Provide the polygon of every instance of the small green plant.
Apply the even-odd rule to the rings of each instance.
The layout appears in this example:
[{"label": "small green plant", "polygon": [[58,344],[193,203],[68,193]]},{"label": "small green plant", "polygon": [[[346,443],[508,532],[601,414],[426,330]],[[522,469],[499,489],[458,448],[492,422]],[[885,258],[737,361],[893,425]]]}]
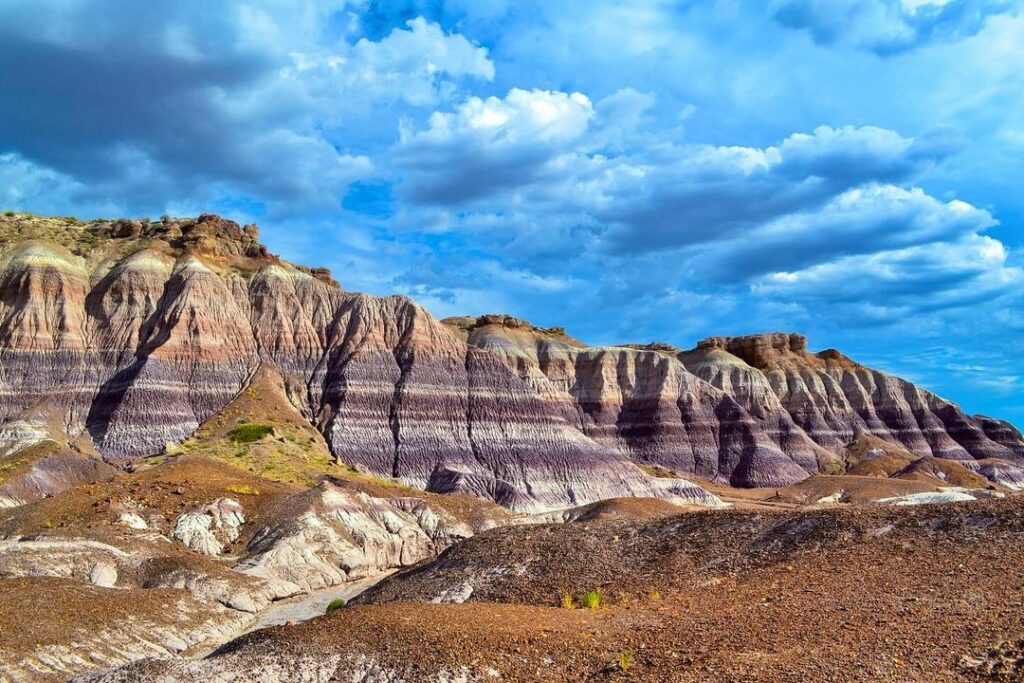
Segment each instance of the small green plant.
[{"label": "small green plant", "polygon": [[16,215],[14,211],[9,211],[11,210],[4,212],[4,215],[8,217],[12,217]]},{"label": "small green plant", "polygon": [[575,609],[576,606],[573,597],[570,593],[563,593],[561,600],[561,607],[564,609]]},{"label": "small green plant", "polygon": [[227,487],[227,491],[240,495],[259,495],[260,493],[259,489],[245,484],[240,485],[232,485]]},{"label": "small green plant", "polygon": [[236,443],[252,443],[258,441],[273,431],[273,426],[266,424],[240,424],[233,428],[227,433],[230,440]]},{"label": "small green plant", "polygon": [[334,598],[327,606],[324,614],[329,614],[335,611],[344,607],[346,603],[345,599],[341,598]]},{"label": "small green plant", "polygon": [[626,672],[632,667],[634,659],[634,655],[632,651],[625,651],[618,654],[616,658],[616,662],[618,666],[622,671]]},{"label": "small green plant", "polygon": [[659,591],[655,590],[649,594],[649,599],[652,601],[660,601],[662,596],[661,595]]},{"label": "small green plant", "polygon": [[601,591],[596,589],[587,592],[582,595],[580,599],[580,604],[583,608],[595,610],[600,608],[603,603],[603,597]]}]

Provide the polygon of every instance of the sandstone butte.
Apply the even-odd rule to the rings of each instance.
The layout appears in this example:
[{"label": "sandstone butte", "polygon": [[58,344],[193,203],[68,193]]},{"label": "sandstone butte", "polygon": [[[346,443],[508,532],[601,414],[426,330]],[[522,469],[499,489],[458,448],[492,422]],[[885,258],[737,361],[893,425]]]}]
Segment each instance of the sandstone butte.
[{"label": "sandstone butte", "polygon": [[397,483],[437,493],[466,493],[522,512],[566,508],[614,497],[658,497],[681,503],[717,504],[706,486],[786,487],[819,473],[840,474],[878,465],[888,475],[975,479],[1008,489],[1024,486],[1024,437],[1007,422],[963,413],[956,405],[902,379],[865,367],[833,350],[811,353],[800,334],[709,337],[687,352],[660,344],[592,348],[554,329],[499,315],[439,321],[406,296],[375,297],[343,290],[327,271],[292,265],[267,252],[254,225],[243,227],[214,215],[154,221],[81,221],[19,214],[0,216],[0,458],[24,476],[0,478],[0,499],[11,506],[80,481],[96,480],[143,457],[171,452],[251,387],[258,377],[275,384],[335,460]]}]

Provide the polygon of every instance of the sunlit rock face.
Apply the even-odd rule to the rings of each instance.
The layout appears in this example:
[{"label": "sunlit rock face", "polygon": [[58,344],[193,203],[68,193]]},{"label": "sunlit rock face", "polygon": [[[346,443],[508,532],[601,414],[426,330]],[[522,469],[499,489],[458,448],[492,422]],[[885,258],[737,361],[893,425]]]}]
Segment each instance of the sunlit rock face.
[{"label": "sunlit rock face", "polygon": [[633,460],[689,473],[735,486],[783,486],[800,481],[819,469],[814,444],[804,436],[784,442],[735,398],[692,373],[668,351],[627,347],[588,347],[565,335],[563,330],[545,330],[506,316],[485,316],[478,319],[467,318],[451,319],[447,323],[465,336],[470,345],[486,351],[516,373],[550,406],[590,439]]},{"label": "sunlit rock face", "polygon": [[860,365],[834,350],[809,353],[803,335],[781,333],[735,337],[710,337],[688,352],[659,344],[619,347],[587,347],[558,328],[544,329],[508,316],[496,315],[473,318],[454,318],[444,321],[471,344],[497,357],[589,438],[630,458],[738,486],[786,486],[812,473],[841,473],[847,468],[846,455],[857,434],[870,434],[919,457],[936,457],[961,461],[996,484],[1016,488],[1024,451],[1024,437],[1008,423],[984,417],[966,416],[957,406],[904,380]]},{"label": "sunlit rock face", "polygon": [[818,445],[832,452],[838,452],[861,431],[897,445],[917,455],[965,461],[996,459],[1021,463],[1024,456],[1024,440],[1019,432],[1007,423],[980,416],[967,416],[954,404],[900,378],[864,366],[831,349],[810,354],[803,335],[778,333],[740,337],[713,337],[700,342],[697,348],[680,356],[686,366],[711,383],[732,394],[754,414],[780,426],[779,434],[793,435],[793,424]]},{"label": "sunlit rock face", "polygon": [[613,496],[658,496],[685,503],[717,503],[713,496],[684,480],[650,478],[596,433],[593,438],[498,358],[467,343],[405,296],[377,298],[342,291],[326,271],[294,266],[266,253],[252,227],[243,228],[215,216],[147,223],[124,221],[84,224],[58,219],[4,216],[0,230],[0,402],[0,425],[25,424],[114,464],[154,453],[187,437],[245,388],[262,363],[275,366],[282,374],[290,402],[323,433],[335,457],[409,484],[444,492],[470,493],[524,510],[566,507]]},{"label": "sunlit rock face", "polygon": [[660,344],[643,347],[587,347],[558,328],[542,329],[507,316],[452,319],[443,324],[406,296],[376,297],[343,291],[325,270],[297,267],[267,253],[254,226],[241,227],[216,216],[154,222],[80,222],[24,216],[0,217],[0,436],[0,457],[9,458],[16,445],[46,438],[114,464],[156,453],[188,436],[249,386],[261,365],[280,372],[289,402],[322,433],[335,457],[379,475],[437,492],[470,493],[522,511],[569,507],[613,496],[656,496],[684,503],[715,504],[716,498],[685,480],[652,478],[635,464],[655,465],[736,486],[787,486],[815,473],[844,471],[843,452],[859,429],[922,456],[986,463],[978,470],[1014,484],[1022,474],[1002,463],[1024,462],[1024,438],[1006,422],[965,416],[956,406],[903,380],[859,365],[835,351],[808,353],[803,336],[784,334],[708,339],[687,353]]}]

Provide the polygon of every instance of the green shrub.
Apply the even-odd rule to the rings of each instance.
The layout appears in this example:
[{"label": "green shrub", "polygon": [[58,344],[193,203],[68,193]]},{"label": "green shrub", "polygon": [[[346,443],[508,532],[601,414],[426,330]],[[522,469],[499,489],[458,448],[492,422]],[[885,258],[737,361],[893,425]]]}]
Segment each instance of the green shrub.
[{"label": "green shrub", "polygon": [[9,211],[11,210],[4,212],[4,215],[8,217],[12,217],[16,215],[14,211]]},{"label": "green shrub", "polygon": [[258,441],[273,431],[273,426],[265,424],[239,424],[228,432],[228,436],[231,441],[238,443],[252,443]]},{"label": "green shrub", "polygon": [[624,672],[629,670],[633,664],[634,654],[630,651],[626,651],[618,654],[616,660],[618,667]]},{"label": "green shrub", "polygon": [[327,606],[324,614],[329,614],[345,606],[346,602],[344,598],[334,598]]},{"label": "green shrub", "polygon": [[581,607],[588,609],[597,609],[601,607],[603,603],[603,597],[600,590],[593,590],[581,595],[580,602]]}]

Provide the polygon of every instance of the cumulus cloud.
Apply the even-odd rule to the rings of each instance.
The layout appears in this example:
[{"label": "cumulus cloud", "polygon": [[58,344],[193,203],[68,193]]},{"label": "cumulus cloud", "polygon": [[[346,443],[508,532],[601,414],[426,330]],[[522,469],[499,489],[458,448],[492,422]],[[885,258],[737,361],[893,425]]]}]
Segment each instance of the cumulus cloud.
[{"label": "cumulus cloud", "polygon": [[908,180],[944,154],[943,148],[902,137],[893,131],[872,127],[821,127],[810,134],[794,134],[775,146],[760,148],[729,146],[675,146],[657,150],[633,165],[638,173],[620,175],[622,182],[608,188],[608,208],[602,213],[605,220],[614,225],[610,238],[614,248],[639,251],[669,248],[727,238],[785,215],[818,207],[840,193],[868,182],[896,182]]},{"label": "cumulus cloud", "polygon": [[413,200],[428,203],[461,204],[507,188],[520,186],[538,178],[546,164],[584,134],[594,113],[593,105],[584,94],[534,90],[529,91],[515,88],[503,98],[469,98],[453,112],[433,112],[425,129],[404,126],[394,156],[399,166],[408,171],[406,191]]},{"label": "cumulus cloud", "polygon": [[702,254],[703,271],[721,281],[734,281],[752,278],[766,273],[790,271],[843,257],[954,239],[992,227],[997,223],[989,212],[958,200],[942,202],[918,188],[907,189],[891,185],[870,184],[841,193],[818,210],[796,212],[769,222],[748,232],[740,239],[724,241]]},{"label": "cumulus cloud", "polygon": [[983,28],[988,17],[1012,11],[1020,5],[1013,0],[782,0],[776,3],[774,19],[784,26],[807,31],[816,42],[825,45],[840,43],[867,50],[882,56],[898,54],[926,44],[951,41],[976,34]]},{"label": "cumulus cloud", "polygon": [[903,314],[968,305],[978,296],[992,298],[1017,285],[1019,270],[1008,264],[1004,244],[982,233],[998,224],[990,212],[958,199],[940,200],[910,183],[957,149],[945,136],[907,137],[889,129],[867,126],[819,127],[809,133],[796,133],[766,147],[666,144],[656,136],[634,135],[626,148],[607,145],[607,133],[623,121],[639,121],[654,102],[636,91],[623,91],[592,106],[585,96],[551,91],[513,91],[505,98],[471,98],[451,112],[434,112],[425,128],[406,128],[394,155],[406,174],[405,199],[442,211],[438,224],[471,240],[474,248],[497,254],[518,270],[548,277],[568,271],[581,283],[599,277],[604,305],[671,300],[682,287],[745,287],[747,295],[789,316],[825,301],[858,305],[861,322],[876,324],[901,305]]},{"label": "cumulus cloud", "polygon": [[495,74],[486,50],[419,18],[397,27],[377,41],[351,39],[336,16],[346,5],[312,0],[301,5],[276,1],[258,6],[188,1],[167,8],[138,3],[10,2],[0,8],[0,150],[8,152],[96,189],[123,207],[154,210],[183,200],[211,199],[212,186],[222,195],[247,196],[249,201],[336,208],[348,183],[374,173],[374,163],[358,149],[375,135],[391,136],[402,107],[437,105],[458,92],[458,84],[467,79],[489,80]]},{"label": "cumulus cloud", "polygon": [[294,52],[290,55],[294,63],[281,76],[307,82],[316,95],[336,104],[339,94],[348,94],[365,106],[381,101],[404,100],[410,104],[423,106],[435,104],[455,94],[459,80],[468,76],[490,81],[494,76],[494,67],[485,48],[475,45],[459,34],[447,34],[438,26],[419,17],[409,20],[404,27],[396,27],[377,42],[362,37],[353,45],[312,53]]},{"label": "cumulus cloud", "polygon": [[1024,271],[1008,264],[1007,250],[1001,242],[990,237],[971,234],[954,241],[929,243],[906,248],[841,258],[798,271],[774,273],[759,280],[753,287],[754,293],[804,301],[821,300],[859,304],[877,302],[887,306],[905,306],[919,312],[979,303],[1009,292],[1024,284]]}]

